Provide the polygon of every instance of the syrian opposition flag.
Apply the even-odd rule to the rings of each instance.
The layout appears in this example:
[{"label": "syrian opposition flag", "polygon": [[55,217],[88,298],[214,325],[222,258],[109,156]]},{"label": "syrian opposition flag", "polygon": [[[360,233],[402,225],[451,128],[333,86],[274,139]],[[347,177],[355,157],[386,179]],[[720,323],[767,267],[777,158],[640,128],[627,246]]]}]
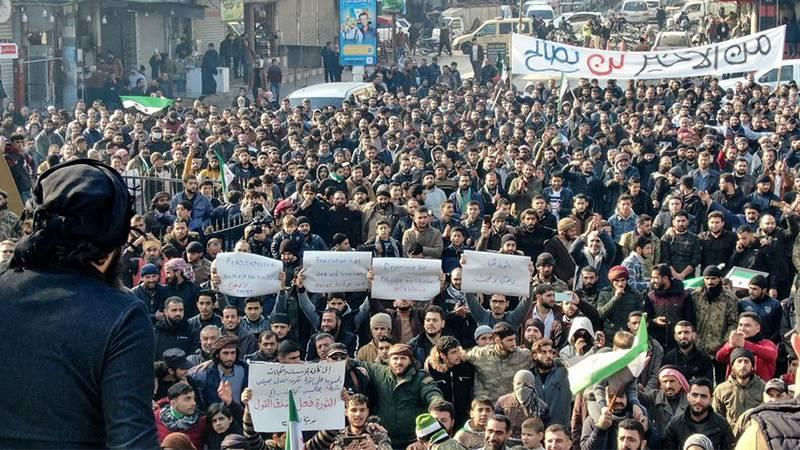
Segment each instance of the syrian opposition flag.
[{"label": "syrian opposition flag", "polygon": [[562,71],[561,75],[559,92],[558,93],[557,112],[560,112],[562,108],[562,105],[569,88],[569,82],[564,73]]},{"label": "syrian opposition flag", "polygon": [[594,354],[582,360],[577,364],[569,368],[568,376],[572,393],[574,395],[602,381],[609,380],[609,386],[621,386],[640,375],[646,362],[648,347],[648,339],[646,314],[642,318],[640,326],[631,348],[622,350]]},{"label": "syrian opposition flag", "polygon": [[289,417],[287,423],[287,433],[286,437],[285,450],[305,450],[299,418],[292,390],[289,390]]},{"label": "syrian opposition flag", "polygon": [[150,115],[160,111],[165,108],[173,104],[174,100],[170,99],[146,96],[120,96],[122,103],[125,108],[133,108],[145,114]]},{"label": "syrian opposition flag", "polygon": [[215,156],[219,163],[220,171],[220,179],[222,187],[223,193],[227,196],[229,183],[233,181],[235,177],[235,175],[227,165],[224,159],[219,151],[215,149]]}]

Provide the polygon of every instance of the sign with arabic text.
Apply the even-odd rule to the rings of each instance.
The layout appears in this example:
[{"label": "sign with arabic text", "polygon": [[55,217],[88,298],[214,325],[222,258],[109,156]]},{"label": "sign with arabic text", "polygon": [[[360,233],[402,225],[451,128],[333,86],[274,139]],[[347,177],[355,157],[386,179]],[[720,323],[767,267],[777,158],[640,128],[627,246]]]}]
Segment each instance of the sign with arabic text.
[{"label": "sign with arabic text", "polygon": [[372,266],[374,277],[371,292],[371,297],[379,299],[400,299],[422,301],[428,301],[440,293],[441,286],[440,278],[441,268],[441,260],[409,258],[374,258]]},{"label": "sign with arabic text", "polygon": [[341,398],[341,392],[344,385],[345,360],[327,363],[288,364],[251,362],[249,366],[249,386],[253,393],[249,406],[256,431],[265,433],[286,432],[289,413],[289,389],[293,392],[301,425],[303,431],[324,430],[338,430],[344,428],[344,404]]},{"label": "sign with arabic text", "polygon": [[512,74],[546,78],[559,77],[563,74],[569,78],[624,79],[650,79],[696,77],[708,75],[718,76],[724,73],[748,72],[777,66],[782,59],[786,28],[782,26],[761,32],[705,46],[645,52],[630,52],[607,51],[568,45],[517,34],[512,35]]},{"label": "sign with arabic text", "polygon": [[319,293],[350,292],[367,291],[369,286],[367,276],[370,266],[372,256],[370,252],[307,251],[303,255],[303,267],[305,271],[305,286],[310,292]]},{"label": "sign with arabic text", "polygon": [[279,273],[284,269],[281,261],[250,253],[234,253],[226,252],[218,254],[215,260],[217,273],[221,279],[217,290],[224,294],[239,297],[251,297],[276,293],[280,291]]},{"label": "sign with arabic text", "polygon": [[462,292],[471,293],[502,294],[512,296],[529,296],[531,275],[529,269],[530,257],[504,254],[472,251],[464,251],[464,255],[466,264],[462,267]]}]

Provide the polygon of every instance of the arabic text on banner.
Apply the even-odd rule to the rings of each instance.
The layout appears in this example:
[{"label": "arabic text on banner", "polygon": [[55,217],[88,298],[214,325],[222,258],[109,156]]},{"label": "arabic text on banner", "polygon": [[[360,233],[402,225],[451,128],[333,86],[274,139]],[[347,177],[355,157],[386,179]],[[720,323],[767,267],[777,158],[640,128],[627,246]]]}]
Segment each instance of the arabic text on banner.
[{"label": "arabic text on banner", "polygon": [[782,59],[786,27],[782,26],[762,32],[705,46],[649,52],[629,52],[607,51],[574,46],[535,38],[519,34],[512,34],[512,74],[545,78],[559,78],[562,73],[569,78],[624,79],[651,79],[693,77],[709,75],[717,76],[722,73],[747,72],[777,66]]},{"label": "arabic text on banner", "polygon": [[265,295],[280,292],[279,273],[284,269],[281,262],[273,259],[249,253],[231,253],[227,252],[218,254],[216,258],[216,269],[221,281],[218,287],[219,291],[224,294],[239,297],[248,297]]},{"label": "arabic text on banner", "polygon": [[305,286],[310,292],[319,293],[348,292],[368,291],[367,271],[369,271],[371,260],[371,253],[365,252],[305,251],[303,255],[303,267],[305,271]]},{"label": "arabic text on banner", "polygon": [[462,291],[472,293],[500,294],[512,296],[528,296],[530,288],[530,275],[529,268],[530,258],[526,256],[507,255],[496,253],[465,251],[466,264],[463,268],[462,277]]},{"label": "arabic text on banner", "polygon": [[302,364],[287,364],[251,362],[249,368],[249,386],[254,393],[249,405],[256,431],[268,433],[275,432],[283,432],[287,429],[288,407],[288,391],[292,390],[296,403],[301,426],[304,431],[323,430],[336,430],[344,428],[344,404],[341,398],[341,392],[344,385],[345,360],[328,363]]},{"label": "arabic text on banner", "polygon": [[374,276],[371,292],[372,298],[383,299],[399,299],[423,301],[427,301],[439,294],[441,287],[439,278],[441,271],[441,260],[394,258],[374,258],[372,266]]}]

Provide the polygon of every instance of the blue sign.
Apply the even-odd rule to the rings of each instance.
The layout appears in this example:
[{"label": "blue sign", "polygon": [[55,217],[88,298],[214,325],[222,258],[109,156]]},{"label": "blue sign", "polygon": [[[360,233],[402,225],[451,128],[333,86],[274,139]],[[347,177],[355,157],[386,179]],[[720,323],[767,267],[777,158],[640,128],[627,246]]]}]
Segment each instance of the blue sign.
[{"label": "blue sign", "polygon": [[340,32],[339,37],[340,61],[341,65],[363,66],[377,64],[377,45],[378,41],[377,22],[377,11],[376,0],[340,0]]}]

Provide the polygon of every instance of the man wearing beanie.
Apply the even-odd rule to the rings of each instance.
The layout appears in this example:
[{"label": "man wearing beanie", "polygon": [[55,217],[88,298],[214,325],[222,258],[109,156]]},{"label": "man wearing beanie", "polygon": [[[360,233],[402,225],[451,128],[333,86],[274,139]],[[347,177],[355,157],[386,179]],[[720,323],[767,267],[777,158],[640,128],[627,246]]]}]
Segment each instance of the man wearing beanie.
[{"label": "man wearing beanie", "polygon": [[752,351],[739,347],[730,353],[730,374],[727,380],[715,389],[713,397],[713,409],[727,420],[728,424],[733,428],[739,416],[747,410],[761,404],[765,383],[754,371],[756,360]]},{"label": "man wearing beanie", "polygon": [[[752,312],[740,313],[736,330],[732,332],[728,339],[716,354],[716,361],[723,364],[731,362],[731,355],[734,350],[742,348],[747,350],[754,355],[754,372],[763,380],[768,380],[775,376],[776,363],[778,352],[777,346],[770,340],[763,337],[759,316]],[[728,365],[727,373],[731,374],[731,365]]]},{"label": "man wearing beanie", "polygon": [[132,289],[130,293],[144,302],[147,306],[150,313],[151,322],[153,323],[163,318],[164,302],[168,296],[165,288],[159,282],[161,276],[159,267],[154,264],[149,263],[142,266],[140,273],[141,280],[138,286]]},{"label": "man wearing beanie", "polygon": [[432,450],[466,450],[466,448],[457,441],[451,438],[438,420],[428,413],[424,413],[416,417],[415,424],[415,431],[418,441],[424,443],[427,449]]},{"label": "man wearing beanie", "polygon": [[555,277],[564,281],[571,286],[573,284],[575,273],[575,263],[569,253],[569,249],[574,241],[577,239],[577,222],[572,218],[563,218],[559,220],[557,227],[557,234],[548,240],[544,246],[544,251],[550,254],[554,259],[555,263],[552,270]]},{"label": "man wearing beanie", "polygon": [[[147,306],[135,297],[123,292],[116,269],[121,253],[120,248],[127,242],[133,210],[127,185],[116,170],[99,162],[80,159],[57,165],[40,175],[26,206],[34,218],[32,233],[21,239],[17,245],[8,270],[0,274],[0,291],[4,296],[0,306],[0,327],[9,336],[23,337],[10,340],[3,348],[13,363],[4,365],[0,395],[9,407],[0,411],[0,418],[5,425],[0,431],[0,448],[57,448],[62,447],[125,448],[158,448],[152,409],[154,339]],[[32,320],[39,324],[32,333]]]},{"label": "man wearing beanie", "polygon": [[372,338],[368,344],[360,348],[357,353],[357,358],[360,360],[372,362],[376,362],[378,357],[378,351],[379,339],[384,336],[390,336],[392,329],[392,321],[389,315],[385,313],[375,313],[370,319],[370,332]]},{"label": "man wearing beanie", "polygon": [[438,399],[442,399],[443,395],[432,378],[425,372],[416,369],[412,349],[406,344],[393,344],[389,351],[389,361],[388,365],[357,360],[350,361],[354,367],[361,367],[366,369],[372,381],[375,392],[376,413],[381,419],[381,425],[388,431],[393,448],[404,448],[415,441],[415,417],[427,410],[431,403]]},{"label": "man wearing beanie", "polygon": [[[761,275],[755,275],[749,282],[748,286],[749,296],[744,298],[739,301],[739,312],[753,312],[759,315],[762,328],[762,330],[768,330],[765,337],[776,344],[780,343],[782,337],[780,332],[783,313],[780,302],[768,294],[769,283],[766,276]],[[770,273],[770,279],[774,274]]]},{"label": "man wearing beanie", "polygon": [[[570,290],[566,282],[554,275],[554,268],[556,264],[555,258],[549,252],[543,252],[536,258],[535,267],[536,271],[531,282],[531,289],[540,284],[549,284],[555,292],[565,292]],[[552,237],[551,239],[557,239],[557,237]]]},{"label": "man wearing beanie", "polygon": [[[738,319],[738,299],[729,291],[723,288],[722,283],[724,275],[721,269],[713,265],[705,268],[703,272],[703,287],[692,292],[692,298],[697,318],[696,327],[697,339],[696,347],[713,358],[716,353],[728,339],[732,332],[736,330]],[[717,370],[720,374],[716,381],[722,382],[725,364],[717,365]]]}]

